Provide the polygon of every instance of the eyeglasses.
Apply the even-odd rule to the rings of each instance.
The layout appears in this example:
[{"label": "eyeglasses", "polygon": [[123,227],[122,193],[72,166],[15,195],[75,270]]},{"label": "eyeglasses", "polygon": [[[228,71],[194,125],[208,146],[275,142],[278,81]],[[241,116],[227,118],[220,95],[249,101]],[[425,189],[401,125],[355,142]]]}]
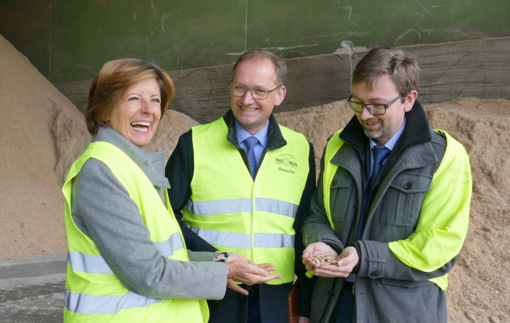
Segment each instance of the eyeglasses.
[{"label": "eyeglasses", "polygon": [[387,104],[365,104],[358,102],[352,100],[352,95],[348,98],[347,102],[351,109],[356,113],[362,113],[364,107],[365,108],[366,108],[368,112],[372,114],[373,115],[383,115],[386,113],[386,109],[394,103],[400,98],[401,98],[401,95],[400,95]]},{"label": "eyeglasses", "polygon": [[283,85],[281,84],[279,85],[273,89],[269,90],[260,88],[250,88],[246,87],[236,84],[230,84],[229,86],[230,90],[230,94],[233,96],[240,97],[244,96],[247,91],[249,90],[253,98],[259,100],[263,100],[267,98],[271,92],[272,92],[278,89]]}]

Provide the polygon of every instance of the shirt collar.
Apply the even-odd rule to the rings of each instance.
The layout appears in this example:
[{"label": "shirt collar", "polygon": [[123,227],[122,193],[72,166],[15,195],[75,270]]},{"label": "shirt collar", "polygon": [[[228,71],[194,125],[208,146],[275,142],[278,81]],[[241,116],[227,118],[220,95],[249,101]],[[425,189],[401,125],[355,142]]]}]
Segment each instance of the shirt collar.
[{"label": "shirt collar", "polygon": [[[248,131],[241,126],[237,120],[235,120],[236,131],[237,135],[238,142],[240,143],[244,142],[245,139],[251,136],[252,136]],[[266,147],[268,139],[268,131],[269,121],[268,121],[263,129],[253,136],[257,138],[260,144],[264,147]]]}]

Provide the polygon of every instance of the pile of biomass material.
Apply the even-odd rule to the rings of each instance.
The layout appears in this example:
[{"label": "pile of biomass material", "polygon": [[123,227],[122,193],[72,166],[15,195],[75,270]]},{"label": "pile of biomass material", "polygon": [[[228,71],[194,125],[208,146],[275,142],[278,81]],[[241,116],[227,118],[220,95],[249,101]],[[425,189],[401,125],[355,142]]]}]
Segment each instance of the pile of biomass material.
[{"label": "pile of biomass material", "polygon": [[[0,174],[0,259],[33,257],[43,255],[66,254],[66,246],[61,186],[70,165],[91,140],[81,113],[32,66],[28,60],[0,36],[0,69],[4,76],[0,81],[0,108],[2,112],[0,143],[2,148]],[[510,177],[507,173],[510,168],[510,100],[462,99],[426,106],[431,126],[446,130],[464,144],[471,157],[474,185],[470,229],[465,245],[450,276],[450,286],[448,290],[449,322],[500,322],[509,320],[510,286],[509,246],[510,236]],[[342,100],[330,104],[277,114],[277,118],[282,124],[304,133],[314,145],[318,161],[328,137],[347,122],[353,115]],[[148,150],[153,151],[165,151],[168,157],[174,148],[179,135],[197,123],[187,116],[170,110],[161,122],[156,135]]]},{"label": "pile of biomass material", "polygon": [[[0,80],[0,110],[2,114],[0,121],[0,143],[2,150],[0,157],[0,216],[0,259],[29,257],[42,255],[65,254],[67,250],[64,223],[64,200],[61,192],[61,188],[69,168],[77,156],[85,149],[91,138],[86,128],[84,117],[72,103],[62,94],[20,53],[6,40],[0,35],[0,68],[3,76]],[[186,115],[173,111],[168,111],[160,123],[159,129],[165,129],[156,134],[148,150],[153,151],[172,151],[180,134],[197,123]]]}]

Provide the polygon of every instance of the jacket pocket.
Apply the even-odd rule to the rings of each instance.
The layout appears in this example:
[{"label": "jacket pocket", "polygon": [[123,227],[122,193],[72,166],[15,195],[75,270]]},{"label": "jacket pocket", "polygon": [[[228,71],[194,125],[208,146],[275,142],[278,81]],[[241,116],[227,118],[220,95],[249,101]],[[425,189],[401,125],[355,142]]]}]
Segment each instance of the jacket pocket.
[{"label": "jacket pocket", "polygon": [[338,174],[334,178],[331,184],[330,192],[331,194],[331,199],[330,204],[332,212],[332,216],[335,227],[335,231],[339,233],[344,232],[345,234],[346,225],[348,225],[347,221],[355,218],[356,212],[354,200],[355,199],[356,189],[353,180],[346,176],[343,176],[343,171],[339,170]]},{"label": "jacket pocket", "polygon": [[382,206],[382,214],[380,220],[381,224],[396,226],[415,227],[421,213],[421,207],[426,194],[430,189],[432,177],[420,174],[400,174],[393,181],[387,191]]}]

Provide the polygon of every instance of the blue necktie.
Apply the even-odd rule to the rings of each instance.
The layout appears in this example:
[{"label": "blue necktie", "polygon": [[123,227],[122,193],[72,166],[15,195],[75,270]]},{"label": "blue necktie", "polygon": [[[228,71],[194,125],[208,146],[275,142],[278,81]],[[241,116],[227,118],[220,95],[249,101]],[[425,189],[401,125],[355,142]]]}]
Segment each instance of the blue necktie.
[{"label": "blue necktie", "polygon": [[372,191],[374,187],[379,173],[384,163],[390,152],[390,150],[384,146],[375,146],[372,148],[374,159],[374,164],[372,174],[370,178],[369,183],[365,192],[363,199],[362,211],[361,216],[360,223],[358,229],[358,233],[357,238],[360,239],[362,234],[363,229],[365,224],[365,216],[368,209],[368,205]]},{"label": "blue necktie", "polygon": [[250,136],[243,141],[246,145],[248,150],[247,149],[247,153],[250,169],[250,171],[253,179],[255,176],[257,168],[257,163],[254,150],[255,145],[258,143],[258,139],[254,136]]},{"label": "blue necktie", "polygon": [[367,192],[371,192],[375,184],[378,175],[383,165],[385,160],[388,156],[390,152],[390,150],[384,146],[374,146],[373,151],[374,161],[374,165],[371,177],[369,183]]}]

